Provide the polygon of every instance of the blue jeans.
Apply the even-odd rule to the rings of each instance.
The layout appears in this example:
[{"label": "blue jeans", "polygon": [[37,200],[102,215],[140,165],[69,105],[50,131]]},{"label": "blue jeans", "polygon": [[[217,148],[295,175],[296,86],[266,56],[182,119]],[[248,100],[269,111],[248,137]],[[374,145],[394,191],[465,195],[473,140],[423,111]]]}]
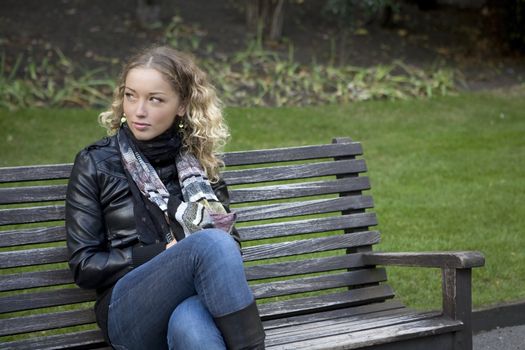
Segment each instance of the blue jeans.
[{"label": "blue jeans", "polygon": [[246,281],[242,260],[237,244],[229,234],[217,229],[205,229],[187,237],[146,263],[131,271],[118,281],[112,293],[108,316],[108,333],[113,347],[117,349],[213,349],[226,349],[220,332],[213,321],[213,317],[220,317],[243,309],[253,302],[254,297]]}]

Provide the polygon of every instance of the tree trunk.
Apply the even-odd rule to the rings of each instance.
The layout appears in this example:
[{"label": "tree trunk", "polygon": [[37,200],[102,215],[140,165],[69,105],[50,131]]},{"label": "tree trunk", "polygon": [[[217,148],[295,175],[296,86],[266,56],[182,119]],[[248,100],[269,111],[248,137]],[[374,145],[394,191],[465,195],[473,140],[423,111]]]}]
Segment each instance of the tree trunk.
[{"label": "tree trunk", "polygon": [[259,0],[249,0],[247,1],[246,2],[246,23],[247,29],[250,33],[254,33],[254,35],[257,31],[258,22],[259,18],[259,6],[260,8]]},{"label": "tree trunk", "polygon": [[254,35],[258,35],[260,29],[262,32],[262,36],[270,40],[276,41],[280,39],[282,35],[283,22],[284,18],[284,6],[285,0],[246,0],[246,22],[247,30]]},{"label": "tree trunk", "polygon": [[284,13],[283,9],[284,5],[284,0],[278,0],[276,5],[273,10],[273,14],[271,20],[270,30],[269,35],[269,39],[273,41],[277,41],[281,38],[283,25]]}]

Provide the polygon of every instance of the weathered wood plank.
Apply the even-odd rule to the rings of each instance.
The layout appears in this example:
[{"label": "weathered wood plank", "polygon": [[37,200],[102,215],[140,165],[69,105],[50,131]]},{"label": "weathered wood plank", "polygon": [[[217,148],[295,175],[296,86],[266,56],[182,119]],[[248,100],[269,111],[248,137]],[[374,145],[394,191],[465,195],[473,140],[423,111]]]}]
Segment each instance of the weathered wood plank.
[{"label": "weathered wood plank", "polygon": [[265,298],[314,291],[350,286],[361,285],[386,281],[386,273],[384,269],[365,269],[354,271],[310,277],[300,278],[274,282],[256,284],[251,286],[253,292],[256,298]]},{"label": "weathered wood plank", "polygon": [[277,318],[288,317],[305,313],[317,312],[331,310],[337,308],[345,307],[381,301],[392,298],[394,294],[390,286],[384,285],[367,287],[329,294],[312,297],[299,298],[268,303],[258,305],[261,316],[263,320],[267,320]]},{"label": "weathered wood plank", "polygon": [[4,275],[0,275],[0,291],[8,291],[40,287],[52,286],[72,283],[74,282],[72,274],[70,270],[63,269],[61,270],[39,271],[33,272],[26,272]]},{"label": "weathered wood plank", "polygon": [[472,349],[472,322],[471,318],[472,292],[471,282],[472,280],[472,273],[471,269],[462,269],[446,268],[442,270],[442,296],[443,314],[455,320],[461,320],[463,324],[463,330],[457,333],[454,339],[456,348]]},{"label": "weathered wood plank", "polygon": [[99,349],[107,346],[104,341],[101,331],[97,329],[98,330],[93,330],[56,335],[42,337],[38,337],[5,343],[0,343],[0,349],[31,350],[37,349],[41,350],[62,349],[76,348],[89,349]]},{"label": "weathered wood plank", "polygon": [[292,221],[257,225],[258,226],[243,227],[237,228],[242,241],[289,236],[299,234],[321,232],[339,230],[350,228],[365,228],[377,225],[377,221],[375,213],[355,213],[357,214],[310,219]]},{"label": "weathered wood plank", "polygon": [[4,209],[0,209],[0,225],[23,224],[30,223],[54,221],[59,220],[63,220],[65,214],[64,205],[50,205],[48,206],[43,206],[26,208]]},{"label": "weathered wood plank", "polygon": [[285,325],[281,327],[272,329],[267,331],[268,336],[272,339],[271,343],[274,345],[281,343],[293,342],[299,340],[303,340],[310,339],[315,330],[315,336],[328,336],[347,332],[351,332],[375,328],[379,328],[385,325],[394,324],[398,324],[420,319],[426,319],[437,316],[436,313],[419,313],[407,308],[399,308],[391,310],[383,310],[371,313],[363,313],[359,315],[348,315],[340,317],[315,321],[301,324],[300,326],[291,326]]},{"label": "weathered wood plank", "polygon": [[370,189],[370,183],[368,177],[364,176],[348,178],[337,180],[316,181],[299,183],[272,185],[247,188],[229,188],[231,204],[235,204],[249,202],[302,197],[321,195],[364,190]]},{"label": "weathered wood plank", "polygon": [[273,277],[279,277],[288,276],[333,270],[354,268],[363,266],[362,260],[360,254],[345,254],[345,255],[325,257],[321,258],[299,260],[279,263],[255,265],[246,267],[245,270],[246,276],[249,281],[259,279],[263,279]]},{"label": "weathered wood plank", "polygon": [[305,215],[318,214],[348,210],[353,210],[364,209],[373,207],[372,197],[368,196],[351,196],[325,199],[294,202],[281,203],[238,208],[234,210],[237,214],[237,222],[260,220]]},{"label": "weathered wood plank", "polygon": [[[269,330],[267,346],[295,343],[296,342],[307,342],[322,337],[332,337],[338,335],[349,334],[353,334],[373,329],[377,330],[386,327],[396,325],[402,326],[409,323],[414,324],[437,318],[441,316],[435,313],[421,313],[411,312],[406,309],[404,310],[397,310],[373,314],[365,315],[314,322],[296,327],[284,327],[280,329]],[[443,325],[438,322],[437,326],[439,327]]]},{"label": "weathered wood plank", "polygon": [[310,146],[306,146],[283,148],[278,148],[262,150],[231,152],[226,153],[222,156],[226,166],[234,166],[248,164],[252,164],[269,163],[302,160],[324,158],[329,158],[353,155],[361,155],[363,151],[360,143],[355,142],[344,144],[331,144]]},{"label": "weathered wood plank", "polygon": [[11,335],[59,328],[87,324],[95,322],[95,315],[93,309],[87,309],[85,310],[81,310],[67,311],[49,314],[41,314],[12,318],[0,319],[0,336],[7,335]]},{"label": "weathered wood plank", "polygon": [[43,292],[16,294],[0,298],[0,309],[3,312],[11,312],[28,310],[40,308],[74,304],[84,302],[94,301],[96,297],[96,294],[94,290],[88,290],[77,288],[67,288],[63,289]]},{"label": "weathered wood plank", "polygon": [[9,167],[0,168],[0,183],[7,182],[20,182],[41,180],[62,179],[67,179],[71,172],[72,164],[68,163],[69,164],[40,165]]},{"label": "weathered wood plank", "polygon": [[306,340],[272,346],[272,345],[267,346],[267,350],[290,349],[352,349],[376,346],[382,344],[394,342],[418,337],[422,337],[436,335],[448,332],[452,332],[461,328],[461,323],[447,319],[446,318],[434,318],[386,326],[380,328],[349,332],[328,336],[314,338]]},{"label": "weathered wood plank", "polygon": [[0,188],[0,204],[7,204],[26,203],[52,201],[65,200],[67,185],[49,185],[47,186],[30,186],[11,188]]},{"label": "weathered wood plank", "polygon": [[379,242],[380,236],[378,231],[366,231],[356,233],[309,239],[270,244],[264,244],[256,246],[242,248],[244,261],[249,261],[273,258],[302,254],[356,247],[371,245]]},{"label": "weathered wood plank", "polygon": [[357,306],[343,307],[329,311],[319,312],[297,316],[286,317],[268,320],[263,322],[264,327],[266,330],[282,328],[306,324],[319,321],[349,317],[370,314],[375,314],[384,311],[405,310],[406,308],[400,301],[395,299],[393,300],[388,300],[381,302],[371,303]]},{"label": "weathered wood plank", "polygon": [[5,252],[0,252],[0,268],[16,267],[38,265],[50,263],[66,262],[68,259],[68,252],[66,247],[53,247],[51,248],[43,248],[24,250]]},{"label": "weathered wood plank", "polygon": [[485,259],[482,253],[473,251],[469,251],[463,252],[459,251],[455,252],[449,252],[446,251],[442,252],[378,252],[368,253],[364,255],[365,261],[370,264],[378,264],[404,266],[417,266],[424,267],[447,268],[467,268],[480,267],[484,265]]},{"label": "weathered wood plank", "polygon": [[66,239],[65,234],[65,226],[54,226],[52,227],[43,227],[0,231],[0,247],[11,247],[30,244],[45,243],[64,241]]},{"label": "weathered wood plank", "polygon": [[367,170],[365,160],[359,159],[357,160],[351,160],[323,162],[280,166],[226,171],[221,175],[228,185],[248,184],[261,182],[276,181],[316,177],[352,173],[361,173]]}]

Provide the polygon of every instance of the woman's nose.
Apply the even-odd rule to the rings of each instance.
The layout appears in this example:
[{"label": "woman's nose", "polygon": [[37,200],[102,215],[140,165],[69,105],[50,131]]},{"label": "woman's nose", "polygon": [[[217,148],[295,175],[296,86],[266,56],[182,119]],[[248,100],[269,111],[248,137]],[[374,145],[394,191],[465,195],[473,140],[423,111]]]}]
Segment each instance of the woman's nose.
[{"label": "woman's nose", "polygon": [[137,107],[136,114],[137,117],[146,117],[147,115],[147,110],[145,101],[140,101]]}]

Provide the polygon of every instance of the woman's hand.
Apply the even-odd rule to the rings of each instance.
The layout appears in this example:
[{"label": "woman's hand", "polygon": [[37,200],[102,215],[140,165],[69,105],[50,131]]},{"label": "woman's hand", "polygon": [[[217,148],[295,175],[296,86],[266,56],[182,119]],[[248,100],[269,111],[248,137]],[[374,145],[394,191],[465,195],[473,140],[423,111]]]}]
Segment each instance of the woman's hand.
[{"label": "woman's hand", "polygon": [[176,244],[177,242],[177,240],[174,240],[172,241],[166,245],[166,250],[170,248]]}]

